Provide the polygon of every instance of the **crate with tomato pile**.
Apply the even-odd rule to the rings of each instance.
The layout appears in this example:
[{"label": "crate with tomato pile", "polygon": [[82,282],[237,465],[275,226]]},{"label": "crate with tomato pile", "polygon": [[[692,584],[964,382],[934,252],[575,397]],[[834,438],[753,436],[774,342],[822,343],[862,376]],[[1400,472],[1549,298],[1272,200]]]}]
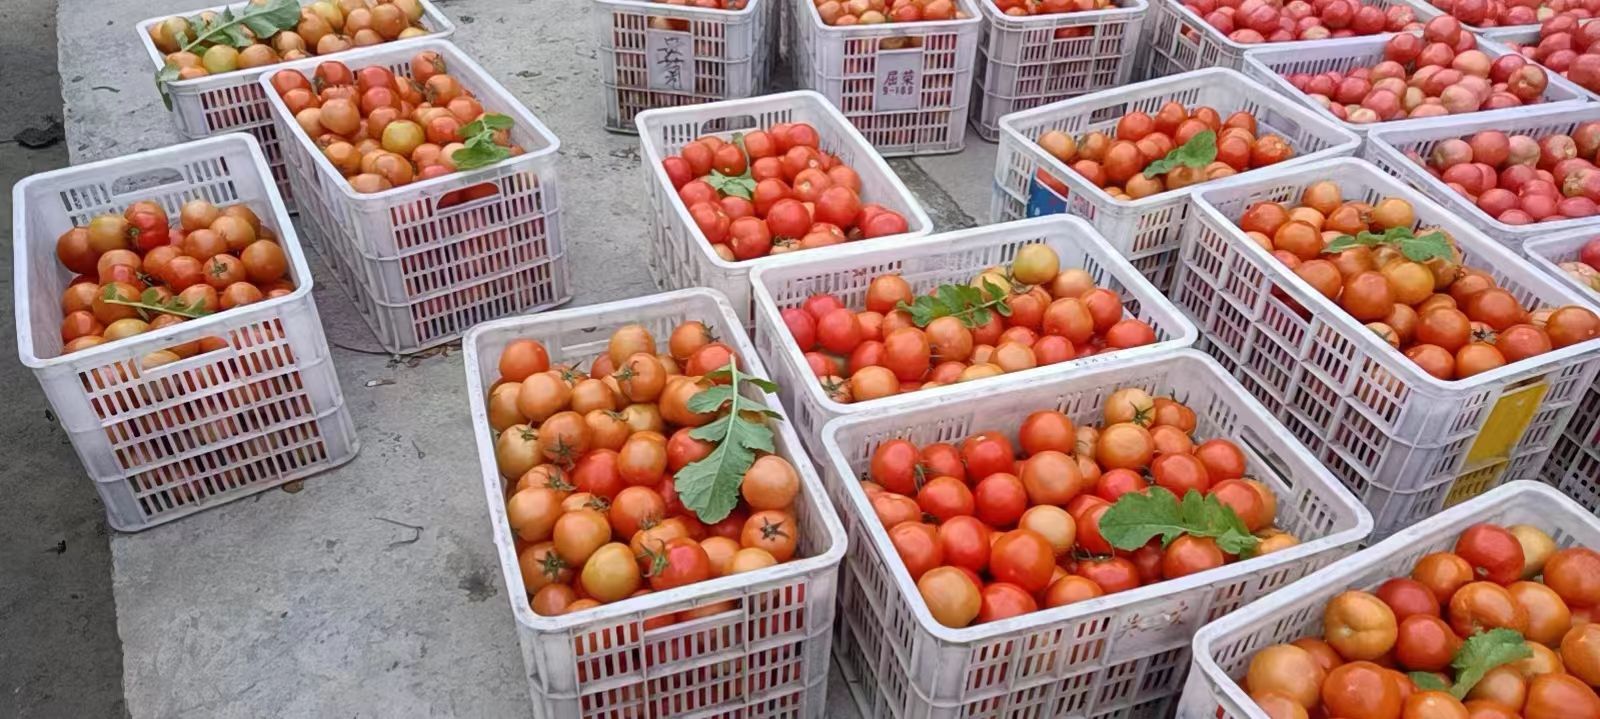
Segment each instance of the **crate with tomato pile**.
[{"label": "crate with tomato pile", "polygon": [[649,262],[656,283],[671,288],[709,287],[726,294],[747,326],[752,320],[751,271],[777,261],[777,255],[825,253],[830,246],[867,240],[875,248],[927,233],[932,226],[920,203],[856,129],[818,93],[799,91],[690,107],[642,112],[638,120],[644,178],[654,214]]},{"label": "crate with tomato pile", "polygon": [[285,141],[285,155],[307,225],[318,248],[386,351],[411,353],[455,339],[476,322],[553,307],[571,298],[555,163],[558,141],[551,132],[480,66],[449,42],[425,40],[352,52],[342,61],[302,60],[261,78]]},{"label": "crate with tomato pile", "polygon": [[959,152],[965,145],[966,126],[974,84],[974,65],[983,23],[976,3],[993,0],[914,0],[892,3],[882,0],[807,0],[790,9],[796,84],[821,94],[858,128],[878,152],[889,156]]},{"label": "crate with tomato pile", "polygon": [[1484,37],[1503,44],[1520,54],[1526,62],[1538,64],[1565,77],[1585,92],[1585,97],[1590,100],[1600,99],[1600,46],[1594,46],[1600,39],[1600,25],[1587,22],[1591,13],[1586,10],[1567,10],[1555,14],[1541,21],[1537,26],[1515,27],[1482,32]]},{"label": "crate with tomato pile", "polygon": [[1242,68],[1245,51],[1268,44],[1285,48],[1317,47],[1313,43],[1333,38],[1368,36],[1423,29],[1421,21],[1439,14],[1430,8],[1420,11],[1406,0],[1290,0],[1286,2],[1265,2],[1261,0],[1161,0],[1154,5],[1146,36],[1148,43],[1146,77],[1156,77],[1209,67]]},{"label": "crate with tomato pile", "polygon": [[682,716],[700,713],[821,716],[824,704],[837,570],[846,546],[843,531],[795,434],[768,395],[774,390],[726,297],[703,287],[477,325],[464,338],[468,387],[493,532],[524,655],[536,716]]},{"label": "crate with tomato pile", "polygon": [[27,177],[13,188],[18,354],[35,375],[105,506],[108,524],[121,531],[137,531],[340,465],[356,455],[358,440],[340,389],[311,291],[311,275],[258,143],[248,135],[231,134]]},{"label": "crate with tomato pile", "polygon": [[1339,159],[1291,169],[1197,193],[1174,299],[1199,324],[1209,349],[1369,506],[1380,537],[1507,479],[1534,478],[1600,367],[1600,320],[1582,297],[1368,162]]},{"label": "crate with tomato pile", "polygon": [[1516,249],[1531,240],[1600,227],[1600,110],[1594,107],[1533,108],[1513,118],[1444,118],[1369,134],[1368,160],[1417,188],[1490,236]]},{"label": "crate with tomato pile", "polygon": [[1270,165],[1354,153],[1360,140],[1306,109],[1286,103],[1263,86],[1232,70],[1212,69],[1143,82],[1002,117],[1002,134],[995,171],[992,217],[995,222],[1065,212],[1087,219],[1107,240],[1161,291],[1170,288],[1181,232],[1188,210],[1187,196],[1193,185]]},{"label": "crate with tomato pile", "polygon": [[1582,18],[1591,16],[1600,11],[1600,2],[1592,0],[1485,0],[1425,0],[1433,7],[1458,19],[1468,31],[1497,39],[1504,34],[1534,29],[1558,15],[1569,14]]},{"label": "crate with tomato pile", "polygon": [[[1552,450],[1544,470],[1544,479],[1589,508],[1600,509],[1600,381],[1586,389],[1566,430]],[[1600,306],[1600,227],[1528,240],[1523,244],[1523,253],[1534,266],[1563,281],[1571,288],[1588,299],[1591,306]]]},{"label": "crate with tomato pile", "polygon": [[1600,717],[1600,626],[1590,619],[1600,599],[1600,526],[1593,513],[1541,483],[1518,481],[1417,523],[1385,541],[1346,557],[1312,576],[1202,628],[1194,637],[1193,659],[1178,715],[1232,719],[1278,719],[1312,716],[1379,718],[1575,719]]},{"label": "crate with tomato pile", "polygon": [[1371,529],[1370,516],[1346,490],[1213,360],[1191,349],[1040,378],[1000,377],[983,393],[855,415],[831,422],[824,430],[826,482],[842,487],[846,505],[841,514],[855,550],[845,560],[836,654],[865,716],[1165,716],[1179,693],[1194,629],[1345,556]]},{"label": "crate with tomato pile", "polygon": [[1303,49],[1264,46],[1245,53],[1244,73],[1365,137],[1368,130],[1415,126],[1422,119],[1483,113],[1482,120],[1519,117],[1530,106],[1547,104],[1569,110],[1581,107],[1586,93],[1565,78],[1526,61],[1505,46],[1471,34],[1449,15],[1428,20],[1421,33],[1407,32],[1389,36],[1331,40]]},{"label": "crate with tomato pile", "polygon": [[289,211],[296,211],[277,127],[272,123],[270,105],[257,80],[277,63],[315,56],[336,59],[352,48],[423,37],[443,38],[454,32],[454,25],[428,0],[316,0],[303,5],[297,0],[275,0],[215,6],[188,16],[176,15],[147,19],[137,24],[140,40],[156,69],[155,80],[182,139],[198,139],[228,132],[248,132],[257,138]]},{"label": "crate with tomato pile", "polygon": [[979,41],[974,79],[978,95],[971,111],[971,122],[981,138],[995,143],[999,137],[998,119],[1007,114],[1076,96],[1124,85],[1134,77],[1134,64],[1150,10],[1147,0],[1046,0],[1038,3],[1021,0],[978,0],[985,22]]},{"label": "crate with tomato pile", "polygon": [[770,85],[770,70],[775,62],[779,3],[772,0],[698,0],[694,2],[668,2],[664,0],[596,0],[596,16],[605,108],[605,128],[611,132],[636,133],[635,117],[641,111],[661,107],[675,107],[764,94]]},{"label": "crate with tomato pile", "polygon": [[1060,215],[931,235],[885,249],[848,249],[809,261],[804,258],[760,268],[752,277],[756,300],[755,344],[780,385],[785,408],[814,453],[820,452],[823,424],[836,417],[903,403],[926,403],[971,394],[974,381],[1012,373],[1038,379],[1093,364],[1190,346],[1196,341],[1195,327],[1082,220]]}]

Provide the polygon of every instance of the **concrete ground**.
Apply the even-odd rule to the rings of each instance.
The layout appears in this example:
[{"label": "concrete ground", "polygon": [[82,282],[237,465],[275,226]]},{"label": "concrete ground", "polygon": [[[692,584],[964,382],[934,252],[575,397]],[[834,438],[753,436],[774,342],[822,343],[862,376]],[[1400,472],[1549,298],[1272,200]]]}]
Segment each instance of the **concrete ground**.
[{"label": "concrete ground", "polygon": [[[11,445],[33,447],[3,475],[0,523],[0,716],[252,717],[257,716],[529,716],[515,634],[486,522],[458,347],[402,358],[386,356],[324,267],[316,266],[316,298],[363,447],[355,461],[288,491],[272,491],[141,533],[108,537],[88,483],[28,373],[11,361],[0,364],[18,397],[3,427]],[[560,136],[566,227],[578,306],[652,291],[643,260],[648,202],[640,185],[637,138],[604,133],[591,3],[580,1],[442,0],[438,3],[459,27],[454,39]],[[39,82],[59,62],[66,142],[17,164],[14,145],[0,143],[0,171],[10,175],[165,146],[178,140],[151,81],[152,68],[131,28],[139,19],[202,7],[216,0],[153,0],[137,3],[61,0],[55,18],[60,54],[49,50],[48,0],[9,0],[0,11],[0,46],[7,77]],[[928,207],[938,229],[952,229],[987,220],[995,148],[971,135],[962,154],[892,163]],[[0,131],[26,119],[11,115],[23,107],[54,111],[53,79],[28,100],[0,105]],[[835,671],[828,714],[843,719],[856,714]]]},{"label": "concrete ground", "polygon": [[[122,691],[122,657],[112,593],[108,531],[102,508],[31,372],[17,361],[13,312],[0,312],[0,387],[4,387],[8,410],[0,416],[0,445],[7,448],[8,461],[0,472],[0,604],[0,717],[114,717],[126,715]],[[61,89],[57,69],[55,0],[8,0],[0,3],[0,75],[7,87],[7,100],[0,103],[0,218],[0,244],[4,244],[7,270],[0,274],[0,296],[10,297],[11,185],[22,177],[67,164],[69,153],[61,139]]]}]

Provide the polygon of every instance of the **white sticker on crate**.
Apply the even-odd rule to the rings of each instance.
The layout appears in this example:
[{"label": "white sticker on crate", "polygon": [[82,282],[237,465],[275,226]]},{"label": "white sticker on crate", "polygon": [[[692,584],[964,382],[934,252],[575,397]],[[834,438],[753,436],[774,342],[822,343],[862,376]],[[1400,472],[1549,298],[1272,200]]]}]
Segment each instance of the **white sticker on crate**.
[{"label": "white sticker on crate", "polygon": [[646,29],[647,62],[649,69],[649,85],[651,89],[678,92],[693,92],[696,84],[693,35],[689,32],[653,29]]},{"label": "white sticker on crate", "polygon": [[915,110],[920,107],[922,83],[923,53],[920,48],[897,50],[880,50],[876,59],[876,90],[873,108],[878,111],[898,111]]}]

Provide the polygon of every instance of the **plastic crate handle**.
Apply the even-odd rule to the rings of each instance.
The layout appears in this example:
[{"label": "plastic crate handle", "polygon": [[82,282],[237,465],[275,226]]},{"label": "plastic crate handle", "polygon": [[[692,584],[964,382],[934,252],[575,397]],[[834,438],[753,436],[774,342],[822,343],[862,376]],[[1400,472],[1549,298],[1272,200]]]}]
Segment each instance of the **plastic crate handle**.
[{"label": "plastic crate handle", "polygon": [[[502,178],[496,178],[438,194],[429,199],[433,212],[435,216],[462,212],[470,210],[500,199],[504,192],[500,185]],[[447,207],[441,206],[445,198],[457,192],[464,193],[469,190],[488,187],[490,192],[480,197],[460,201]]]},{"label": "plastic crate handle", "polygon": [[1293,491],[1297,482],[1287,463],[1250,427],[1240,427],[1235,430],[1239,438],[1266,462],[1269,466],[1288,487]]},{"label": "plastic crate handle", "polygon": [[142,170],[119,176],[108,185],[113,198],[120,198],[135,194],[146,196],[154,194],[157,189],[176,185],[185,186],[190,184],[181,170],[169,167],[163,167],[155,169]]},{"label": "plastic crate handle", "polygon": [[700,124],[698,135],[702,136],[722,132],[735,132],[753,129],[759,129],[760,126],[756,116],[747,114],[721,117],[704,121]]}]

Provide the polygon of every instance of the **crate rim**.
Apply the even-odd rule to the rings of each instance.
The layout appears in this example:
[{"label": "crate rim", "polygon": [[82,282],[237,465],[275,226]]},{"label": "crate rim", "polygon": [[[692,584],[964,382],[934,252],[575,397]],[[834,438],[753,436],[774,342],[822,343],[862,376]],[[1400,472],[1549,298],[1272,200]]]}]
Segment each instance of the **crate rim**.
[{"label": "crate rim", "polygon": [[[1411,204],[1447,219],[1439,224],[1459,242],[1463,235],[1471,237],[1474,254],[1498,255],[1497,261],[1522,262],[1548,282],[1551,293],[1564,295],[1567,303],[1585,306],[1593,304],[1518,255],[1419,191],[1367,161],[1357,158],[1341,157],[1281,170],[1268,169],[1265,174],[1241,180],[1226,180],[1195,194],[1193,200],[1194,209],[1230,231],[1220,234],[1226,242],[1240,246],[1301,304],[1336,318],[1334,324],[1360,323],[1342,308],[1310,287],[1258,244],[1250,241],[1208,198],[1211,193],[1287,181],[1298,181],[1320,169],[1346,167],[1371,176],[1371,184],[1381,187],[1388,185],[1387,194],[1402,196]],[[1550,371],[1548,367],[1523,366],[1528,362],[1545,365],[1590,354],[1600,356],[1600,337],[1520,360],[1464,379],[1441,380],[1425,372],[1398,349],[1379,339],[1373,332],[1346,332],[1366,350],[1365,356],[1378,360],[1385,371],[1399,375],[1408,383],[1426,385],[1434,389],[1455,392],[1474,390],[1484,385],[1507,382],[1524,373],[1541,374]]]},{"label": "crate rim", "polygon": [[[1131,300],[1165,306],[1179,333],[1171,339],[1146,346],[1121,349],[1100,358],[1096,355],[999,375],[1030,380],[1048,378],[1057,374],[1076,372],[1103,364],[1191,347],[1200,338],[1199,330],[1182,310],[1163,294],[1086,220],[1068,214],[1051,214],[1037,217],[947,231],[906,240],[897,250],[938,250],[950,242],[1020,229],[1057,227],[1056,232],[1088,237],[1104,243],[1110,271],[1127,287]],[[799,369],[808,367],[803,351],[789,338],[777,304],[767,286],[766,275],[806,266],[812,262],[794,253],[754,271],[750,278],[756,314],[768,314],[780,336],[774,338],[786,360]],[[817,382],[807,381],[803,390],[814,404],[831,414],[859,414],[872,409],[919,403],[921,399],[938,400],[965,394],[972,388],[962,383],[847,404],[834,401]],[[859,263],[879,255],[877,248],[848,248],[821,258],[829,264]],[[808,371],[799,371],[799,375],[812,380]]]},{"label": "crate rim", "polygon": [[[517,557],[509,528],[491,523],[490,529],[507,588],[507,596],[518,625],[542,633],[560,632],[645,614],[669,605],[706,598],[755,585],[804,577],[816,571],[839,566],[846,552],[847,536],[822,483],[781,405],[775,402],[767,407],[783,415],[779,429],[797,455],[789,459],[801,477],[802,490],[815,505],[828,531],[827,549],[818,555],[796,559],[751,572],[729,575],[615,602],[575,613],[548,617],[534,613],[525,593],[518,597],[509,575]],[[687,299],[714,302],[728,328],[744,329],[726,296],[712,288],[687,288],[538,314],[502,318],[473,325],[462,337],[469,409],[484,488],[490,502],[503,502],[492,442],[486,442],[479,426],[487,427],[487,408],[483,400],[487,387],[478,374],[478,343],[484,333],[537,325],[563,313],[604,314],[636,309],[642,301],[657,303]],[[747,337],[734,337],[736,347],[748,373],[763,378],[770,376]],[[522,586],[518,576],[514,584]]]},{"label": "crate rim", "polygon": [[[1237,53],[1242,53],[1262,48],[1285,49],[1317,47],[1311,43],[1325,43],[1329,40],[1346,38],[1329,38],[1318,40],[1299,40],[1270,43],[1260,43],[1246,44],[1235,41],[1212,26],[1180,0],[1154,0],[1169,9],[1174,9],[1185,16],[1188,21],[1199,27],[1208,39]],[[1423,0],[1391,0],[1394,4],[1406,6],[1414,11],[1419,22],[1425,22],[1446,13]],[[1358,36],[1363,39],[1378,37],[1386,39],[1401,32],[1384,32],[1371,35]]]},{"label": "crate rim", "polygon": [[[325,155],[304,132],[272,86],[270,75],[264,74],[256,81],[262,88],[274,116],[283,120],[290,136],[279,140],[300,142],[311,157],[317,173],[334,186],[350,201],[372,203],[421,192],[426,193],[451,184],[466,182],[473,184],[469,175],[499,170],[517,163],[554,158],[560,148],[559,138],[518,99],[469,55],[447,39],[428,37],[387,43],[351,50],[341,60],[344,64],[365,67],[383,62],[371,60],[371,56],[393,52],[432,50],[439,52],[449,65],[465,66],[486,80],[492,87],[487,91],[481,90],[474,95],[501,94],[512,100],[509,107],[499,108],[497,113],[512,117],[515,122],[546,142],[545,147],[502,159],[492,164],[466,170],[458,170],[435,178],[419,180],[375,193],[358,193],[346,178],[335,169]],[[309,74],[325,60],[319,56],[279,64],[278,68]]]},{"label": "crate rim", "polygon": [[1114,0],[1118,3],[1115,7],[1086,11],[1078,11],[1048,15],[1009,16],[999,10],[993,0],[973,0],[981,9],[984,19],[1003,30],[1012,31],[1035,29],[1030,26],[1069,27],[1091,24],[1103,19],[1121,19],[1149,11],[1154,6],[1147,0]]},{"label": "crate rim", "polygon": [[[1465,137],[1455,129],[1468,124],[1481,124],[1480,113],[1419,119],[1414,124],[1374,129],[1368,135],[1370,150],[1393,156],[1384,158],[1391,163],[1397,157],[1411,166],[1405,169],[1408,184],[1423,183],[1435,191],[1460,201],[1450,204],[1471,209],[1451,210],[1457,216],[1467,215],[1490,228],[1499,235],[1518,236],[1543,231],[1542,237],[1582,231],[1586,228],[1600,228],[1600,215],[1524,225],[1509,225],[1490,215],[1434,177],[1425,168],[1410,160],[1391,138],[1393,134],[1425,133],[1428,141]],[[1582,107],[1554,103],[1533,106],[1508,119],[1531,122],[1600,121],[1600,104],[1585,103]],[[1555,71],[1534,62],[1551,74]]]},{"label": "crate rim", "polygon": [[[1274,92],[1311,111],[1319,117],[1332,122],[1349,131],[1367,134],[1383,129],[1412,129],[1422,122],[1439,119],[1461,119],[1490,120],[1521,117],[1531,109],[1553,108],[1570,112],[1588,105],[1587,92],[1563,76],[1537,63],[1530,63],[1546,70],[1547,87],[1540,97],[1546,97],[1554,89],[1571,96],[1528,105],[1432,118],[1412,118],[1360,124],[1335,117],[1325,108],[1316,106],[1310,96],[1290,85],[1286,77],[1269,67],[1260,57],[1288,53],[1296,48],[1280,48],[1265,44],[1246,51],[1242,62],[1244,68],[1253,68],[1268,79]],[[1357,49],[1365,52],[1367,44],[1379,48],[1390,39],[1392,35],[1336,38],[1321,41],[1317,48],[1338,51],[1344,60]],[[1474,33],[1478,49],[1494,59],[1510,54],[1519,54],[1496,40]],[[1419,36],[1421,31],[1411,31]]]},{"label": "crate rim", "polygon": [[816,3],[808,1],[799,2],[810,10],[804,13],[811,19],[812,30],[833,35],[876,37],[903,37],[922,34],[946,28],[957,31],[982,23],[984,16],[977,5],[988,0],[955,0],[958,9],[967,10],[969,17],[933,21],[925,20],[903,23],[886,23],[866,25],[830,26],[822,22]]},{"label": "crate rim", "polygon": [[[965,645],[993,639],[1003,635],[1076,619],[1154,597],[1194,589],[1221,575],[1247,575],[1262,568],[1251,564],[1264,558],[1255,557],[1176,579],[1141,586],[1134,589],[1053,608],[1048,608],[991,623],[953,629],[936,622],[921,597],[905,597],[921,628],[943,642]],[[899,591],[917,586],[896,554],[887,532],[876,519],[868,499],[838,446],[837,435],[851,425],[961,403],[961,398],[940,398],[919,407],[910,403],[834,418],[821,429],[826,460],[839,476],[849,503],[843,510],[858,512],[860,522],[883,555]],[[1272,553],[1275,563],[1301,559],[1359,541],[1372,533],[1373,521],[1370,513],[1330,471],[1285,430],[1283,450],[1298,456],[1309,467],[1319,471],[1319,478],[1356,518],[1355,526]],[[1219,377],[1232,377],[1217,361],[1201,351],[1185,348],[1165,353],[1148,355],[1120,363],[1098,365],[1055,379],[1088,380],[1100,375],[1167,363],[1198,362]],[[1236,395],[1245,410],[1261,421],[1282,426],[1247,390]],[[1029,382],[1012,382],[1023,386]],[[1001,381],[1011,378],[1002,374]]]},{"label": "crate rim", "polygon": [[758,4],[763,6],[769,0],[749,0],[744,7],[738,10],[730,10],[715,8],[704,8],[688,5],[674,5],[646,0],[592,0],[597,5],[633,9],[653,15],[672,17],[712,19],[717,18],[742,18],[753,13]]},{"label": "crate rim", "polygon": [[1568,275],[1544,252],[1547,247],[1576,243],[1580,240],[1600,238],[1600,224],[1524,241],[1523,250],[1527,260],[1548,275],[1553,275],[1561,282],[1585,298],[1590,309],[1600,315],[1600,290],[1584,286]]},{"label": "crate rim", "polygon": [[[46,171],[25,177],[13,186],[13,285],[18,290],[28,285],[29,266],[25,260],[29,248],[26,194],[38,183],[63,177],[112,170],[117,166],[146,154],[163,152],[175,148],[204,149],[244,144],[253,159],[252,165],[268,188],[269,208],[278,227],[276,232],[295,275],[304,279],[290,294],[251,304],[249,308],[275,310],[280,306],[299,302],[311,293],[314,281],[301,242],[285,207],[258,141],[248,133],[231,132],[169,146]],[[71,362],[96,361],[104,355],[122,354],[127,347],[142,343],[165,346],[212,334],[216,326],[229,321],[222,318],[241,316],[231,310],[223,310],[157,330],[105,343],[77,352],[59,354],[53,357],[39,357],[34,347],[28,310],[33,300],[30,292],[14,303],[19,359],[24,365],[34,370],[50,368]]]},{"label": "crate rim", "polygon": [[[247,6],[250,2],[235,2],[149,18],[137,23],[135,28],[148,55],[158,72],[165,64],[165,56],[155,46],[148,32],[148,28],[170,17],[182,17],[186,19],[204,12],[219,12],[224,9],[235,9]],[[425,17],[438,28],[418,37],[386,41],[373,48],[426,39],[442,39],[453,34],[457,26],[430,0],[419,0]],[[242,78],[248,73],[259,73],[262,77],[294,61],[281,61],[268,65],[251,68],[243,68],[225,73],[169,82],[170,86],[180,88],[197,87],[210,81]],[[332,60],[342,60],[351,53],[367,49],[358,46],[340,52],[314,56],[305,59]],[[299,0],[302,9],[311,4]]]},{"label": "crate rim", "polygon": [[1437,529],[1469,518],[1495,506],[1507,495],[1524,493],[1539,494],[1549,501],[1577,506],[1575,502],[1544,482],[1516,479],[1441,511],[1403,529],[1371,546],[1339,559],[1318,571],[1200,627],[1191,642],[1193,661],[1200,672],[1213,679],[1220,690],[1246,711],[1251,719],[1266,717],[1233,678],[1224,672],[1212,657],[1210,647],[1215,638],[1227,631],[1238,631],[1263,616],[1302,599],[1306,594],[1344,581],[1351,568],[1368,561],[1362,555],[1391,555],[1410,546],[1420,538],[1431,537]]},{"label": "crate rim", "polygon": [[[905,233],[855,241],[833,246],[794,252],[787,255],[799,255],[821,251],[827,256],[843,247],[862,246],[882,247],[889,241],[904,241],[925,235],[933,230],[932,223],[920,199],[909,190],[881,153],[864,137],[851,121],[819,92],[801,89],[778,93],[677,107],[651,108],[635,115],[635,124],[643,151],[641,161],[667,197],[668,210],[677,213],[682,202],[665,171],[659,149],[649,136],[647,124],[656,122],[658,117],[666,118],[661,122],[668,122],[672,116],[680,114],[698,114],[710,111],[737,113],[745,106],[767,104],[774,101],[812,103],[822,112],[833,117],[844,131],[847,141],[870,150],[867,160],[875,165],[889,181],[894,193],[908,200],[912,216],[906,218],[908,227]],[[726,261],[714,252],[703,233],[687,214],[688,207],[682,207],[682,217],[700,255],[720,271],[754,270],[781,258],[785,255],[768,255],[747,260]]]},{"label": "crate rim", "polygon": [[[1208,78],[1242,85],[1246,94],[1258,94],[1266,103],[1282,97],[1279,93],[1237,70],[1221,67],[1210,67],[1142,81],[1055,102],[1001,116],[996,123],[1002,138],[1009,138],[1016,143],[1037,146],[1037,142],[1015,127],[1016,123],[1042,115],[1049,115],[1107,102],[1116,94],[1170,85],[1205,84]],[[1188,196],[1199,189],[1230,178],[1202,182],[1188,187],[1167,190],[1141,198],[1130,200],[1117,199],[1086,180],[1082,183],[1096,203],[1121,210],[1150,210]],[[1361,138],[1345,128],[1337,126],[1298,103],[1283,103],[1273,108],[1290,116],[1303,126],[1309,124],[1337,132],[1345,141],[1314,152],[1328,153],[1358,150],[1361,144]],[[1247,176],[1276,167],[1303,164],[1316,159],[1297,155],[1277,165],[1251,169],[1236,176]],[[1077,173],[1041,148],[1039,154],[1048,165],[1059,173]]]}]

